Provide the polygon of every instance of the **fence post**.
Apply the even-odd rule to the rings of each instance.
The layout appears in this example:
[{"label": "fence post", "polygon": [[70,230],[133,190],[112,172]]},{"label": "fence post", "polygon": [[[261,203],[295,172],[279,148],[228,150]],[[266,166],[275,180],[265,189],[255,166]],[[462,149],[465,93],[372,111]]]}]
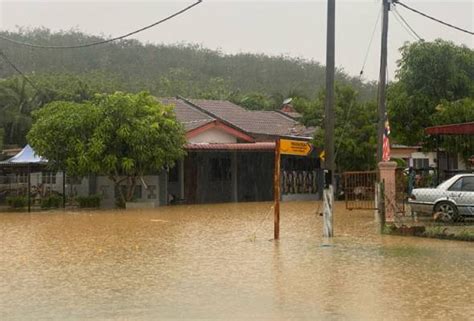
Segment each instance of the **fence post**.
[{"label": "fence post", "polygon": [[383,199],[385,215],[385,221],[392,224],[395,220],[395,214],[396,208],[392,205],[396,204],[396,182],[395,171],[397,166],[396,162],[389,161],[387,162],[381,162],[378,164],[380,175],[380,182],[384,182],[383,191]]}]

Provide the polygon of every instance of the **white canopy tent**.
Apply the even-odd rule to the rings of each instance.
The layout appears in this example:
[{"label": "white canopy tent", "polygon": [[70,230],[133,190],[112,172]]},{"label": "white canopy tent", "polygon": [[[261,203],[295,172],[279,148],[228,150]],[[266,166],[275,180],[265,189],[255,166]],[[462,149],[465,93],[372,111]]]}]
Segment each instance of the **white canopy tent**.
[{"label": "white canopy tent", "polygon": [[[28,208],[28,212],[32,211],[31,210],[31,168],[39,166],[46,166],[48,163],[47,159],[37,155],[30,145],[27,144],[19,153],[12,157],[6,160],[0,162],[0,167],[5,166],[9,167],[11,166],[18,167],[22,167],[27,169],[27,176],[28,186],[27,190]],[[63,173],[63,208],[65,205],[65,176]]]}]

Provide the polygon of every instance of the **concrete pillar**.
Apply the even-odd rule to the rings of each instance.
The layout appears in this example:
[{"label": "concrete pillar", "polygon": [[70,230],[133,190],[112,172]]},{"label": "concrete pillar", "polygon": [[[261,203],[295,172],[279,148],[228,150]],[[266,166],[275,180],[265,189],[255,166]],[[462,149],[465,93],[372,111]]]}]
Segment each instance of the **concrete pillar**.
[{"label": "concrete pillar", "polygon": [[232,201],[234,202],[238,202],[238,171],[237,169],[238,167],[237,152],[232,152],[231,155],[231,175],[232,195]]},{"label": "concrete pillar", "polygon": [[378,164],[380,175],[380,180],[384,185],[384,193],[385,215],[385,221],[388,223],[392,223],[395,221],[396,203],[396,184],[395,171],[398,163],[391,161],[386,162],[381,162]]},{"label": "concrete pillar", "polygon": [[185,193],[184,178],[184,160],[180,160],[178,164],[178,177],[180,193],[179,197],[182,201],[185,197]]}]

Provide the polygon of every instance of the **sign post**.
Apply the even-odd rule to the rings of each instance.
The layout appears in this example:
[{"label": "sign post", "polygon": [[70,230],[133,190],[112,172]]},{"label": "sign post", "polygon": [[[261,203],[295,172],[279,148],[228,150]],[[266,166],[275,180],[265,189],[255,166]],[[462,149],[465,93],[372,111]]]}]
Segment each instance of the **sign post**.
[{"label": "sign post", "polygon": [[279,232],[280,222],[279,224],[280,216],[280,140],[279,137],[276,141],[275,149],[275,153],[274,184],[274,239],[277,240],[279,239]]},{"label": "sign post", "polygon": [[277,138],[275,146],[275,156],[274,179],[274,238],[275,240],[279,239],[280,221],[280,165],[280,154],[302,156],[308,156],[311,152],[313,148],[309,142],[296,140],[281,139]]}]

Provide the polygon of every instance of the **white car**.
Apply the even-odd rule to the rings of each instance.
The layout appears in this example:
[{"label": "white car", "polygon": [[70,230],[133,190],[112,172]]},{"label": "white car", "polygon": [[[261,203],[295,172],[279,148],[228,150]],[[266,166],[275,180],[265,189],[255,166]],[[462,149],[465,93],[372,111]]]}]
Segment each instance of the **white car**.
[{"label": "white car", "polygon": [[413,190],[409,200],[412,212],[430,214],[441,213],[449,219],[453,221],[459,221],[465,216],[470,216],[474,217],[474,174],[458,174],[442,183],[435,188],[418,188]]}]

